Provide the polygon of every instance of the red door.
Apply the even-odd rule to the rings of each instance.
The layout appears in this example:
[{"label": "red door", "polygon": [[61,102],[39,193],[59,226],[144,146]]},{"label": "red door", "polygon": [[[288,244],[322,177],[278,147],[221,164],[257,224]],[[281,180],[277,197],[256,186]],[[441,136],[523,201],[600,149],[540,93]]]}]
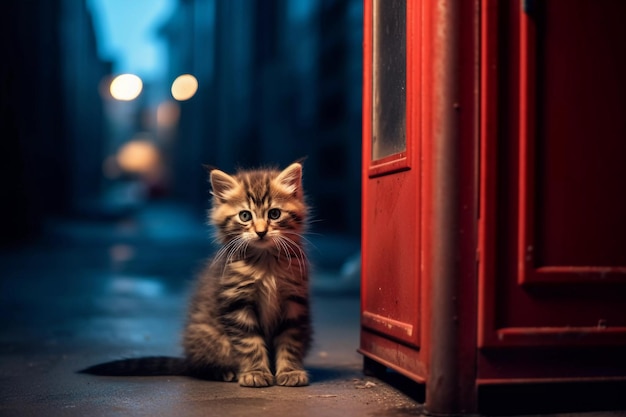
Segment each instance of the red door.
[{"label": "red door", "polygon": [[382,364],[393,365],[388,353],[402,351],[408,362],[403,371],[418,381],[424,379],[424,371],[419,349],[421,336],[420,289],[420,168],[418,93],[419,72],[407,58],[407,51],[414,47],[411,43],[414,39],[406,34],[414,28],[415,17],[406,1],[366,1],[364,91],[363,125],[364,135],[363,150],[363,235],[363,265],[367,284],[362,286],[362,327],[365,335],[362,339],[361,351]]},{"label": "red door", "polygon": [[362,305],[361,349],[367,368],[390,367],[426,386],[426,409],[436,415],[475,411],[480,394],[490,386],[539,382],[626,381],[626,103],[626,25],[626,2],[619,0],[478,0],[461,2],[366,0],[364,10]]},{"label": "red door", "polygon": [[626,12],[626,2],[606,0],[495,1],[487,0],[483,2],[482,123],[481,268],[480,272],[479,355],[478,382],[485,384],[507,381],[626,377],[626,361],[623,349],[626,345],[626,104],[626,26],[622,23]]}]

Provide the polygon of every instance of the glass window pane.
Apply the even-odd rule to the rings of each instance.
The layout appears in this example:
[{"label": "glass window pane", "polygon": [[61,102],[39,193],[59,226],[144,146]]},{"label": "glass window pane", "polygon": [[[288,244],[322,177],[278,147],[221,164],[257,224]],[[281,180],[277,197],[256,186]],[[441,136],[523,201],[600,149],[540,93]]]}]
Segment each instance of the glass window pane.
[{"label": "glass window pane", "polygon": [[373,84],[372,159],[377,160],[395,154],[406,151],[406,0],[375,0],[373,10]]}]

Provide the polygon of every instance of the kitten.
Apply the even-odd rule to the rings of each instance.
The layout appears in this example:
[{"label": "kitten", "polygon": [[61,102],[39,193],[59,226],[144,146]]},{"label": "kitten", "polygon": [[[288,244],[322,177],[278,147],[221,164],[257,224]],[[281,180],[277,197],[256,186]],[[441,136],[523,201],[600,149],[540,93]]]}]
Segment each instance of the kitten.
[{"label": "kitten", "polygon": [[309,315],[306,260],[301,241],[307,209],[303,199],[300,163],[294,163],[281,172],[270,170],[243,171],[233,177],[219,170],[212,170],[210,176],[213,192],[213,207],[210,214],[211,223],[216,227],[218,240],[223,246],[214,260],[201,275],[198,287],[192,300],[183,342],[186,357],[193,368],[218,365],[223,380],[237,379],[241,386],[268,386],[274,384],[292,386],[308,385],[308,377],[302,366],[302,361],[310,345],[311,328]]},{"label": "kitten", "polygon": [[233,176],[216,169],[210,172],[213,200],[209,218],[216,230],[216,237],[222,247],[200,275],[191,300],[183,340],[185,359],[181,361],[174,358],[145,358],[122,360],[94,366],[81,372],[104,375],[137,375],[182,374],[227,381],[237,381],[241,386],[264,387],[272,385],[295,386],[309,385],[309,378],[303,367],[303,360],[310,346],[312,333],[309,310],[308,285],[308,265],[302,242],[307,213],[302,187],[302,167],[300,163],[293,163],[282,171],[267,169],[240,171]]}]

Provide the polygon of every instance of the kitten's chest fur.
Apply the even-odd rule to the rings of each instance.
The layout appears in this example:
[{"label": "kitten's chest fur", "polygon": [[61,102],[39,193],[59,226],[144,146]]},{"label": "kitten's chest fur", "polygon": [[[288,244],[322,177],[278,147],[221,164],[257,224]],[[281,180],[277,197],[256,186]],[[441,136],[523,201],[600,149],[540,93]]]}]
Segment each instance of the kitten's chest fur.
[{"label": "kitten's chest fur", "polygon": [[287,313],[287,300],[290,296],[301,295],[304,285],[302,273],[292,265],[268,256],[268,257],[236,261],[227,266],[229,274],[234,274],[241,277],[242,283],[246,283],[253,290],[246,294],[242,294],[242,297],[246,297],[253,302],[261,325],[265,334],[270,335]]}]

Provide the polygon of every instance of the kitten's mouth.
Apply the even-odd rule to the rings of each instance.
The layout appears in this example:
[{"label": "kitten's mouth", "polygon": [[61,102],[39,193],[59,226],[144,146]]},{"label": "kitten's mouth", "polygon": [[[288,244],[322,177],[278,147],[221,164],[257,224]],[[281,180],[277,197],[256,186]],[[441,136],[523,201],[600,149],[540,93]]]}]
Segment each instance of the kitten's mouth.
[{"label": "kitten's mouth", "polygon": [[267,236],[261,236],[263,237],[258,237],[252,240],[251,243],[254,247],[261,249],[266,249],[274,246],[274,243],[272,239]]}]

